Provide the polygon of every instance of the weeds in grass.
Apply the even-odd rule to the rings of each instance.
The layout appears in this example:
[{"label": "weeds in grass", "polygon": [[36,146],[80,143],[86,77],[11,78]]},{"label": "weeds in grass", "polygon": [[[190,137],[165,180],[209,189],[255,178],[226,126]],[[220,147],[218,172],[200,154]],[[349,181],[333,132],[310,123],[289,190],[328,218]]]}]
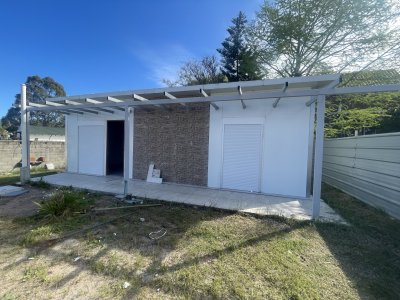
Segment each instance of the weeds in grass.
[{"label": "weeds in grass", "polygon": [[48,274],[48,270],[46,266],[42,265],[36,265],[32,266],[29,266],[25,268],[23,280],[34,280],[44,283],[49,281]]},{"label": "weeds in grass", "polygon": [[70,216],[77,212],[85,211],[93,202],[91,198],[88,194],[83,191],[79,191],[70,189],[61,189],[63,190],[58,190],[53,193],[50,198],[38,203],[34,202],[39,206],[39,215],[45,218],[62,218]]},{"label": "weeds in grass", "polygon": [[51,235],[55,233],[55,228],[51,225],[45,225],[31,230],[25,234],[22,240],[22,244],[24,245],[28,245],[36,243],[45,239],[48,239]]}]

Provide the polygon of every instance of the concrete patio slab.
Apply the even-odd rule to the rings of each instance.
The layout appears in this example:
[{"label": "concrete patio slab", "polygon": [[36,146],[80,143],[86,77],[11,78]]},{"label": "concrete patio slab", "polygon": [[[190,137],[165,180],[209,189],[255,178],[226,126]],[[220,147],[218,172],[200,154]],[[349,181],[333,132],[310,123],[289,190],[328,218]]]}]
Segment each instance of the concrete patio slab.
[{"label": "concrete patio slab", "polygon": [[[300,199],[283,197],[254,193],[216,189],[202,187],[168,183],[159,184],[136,180],[130,180],[128,183],[128,193],[138,197],[183,203],[192,205],[205,206],[264,215],[278,215],[290,218],[301,219],[311,219],[312,213],[312,203],[311,199]],[[123,193],[124,187],[123,178],[116,176],[96,176],[68,173],[60,173],[43,177],[44,181],[57,186],[72,186],[72,187],[114,194],[119,194]],[[344,222],[342,218],[329,207],[325,202],[321,201],[321,219],[327,221]]]},{"label": "concrete patio slab", "polygon": [[12,197],[20,195],[28,192],[29,191],[21,187],[19,187],[7,185],[8,186],[1,186],[0,189],[0,197]]}]

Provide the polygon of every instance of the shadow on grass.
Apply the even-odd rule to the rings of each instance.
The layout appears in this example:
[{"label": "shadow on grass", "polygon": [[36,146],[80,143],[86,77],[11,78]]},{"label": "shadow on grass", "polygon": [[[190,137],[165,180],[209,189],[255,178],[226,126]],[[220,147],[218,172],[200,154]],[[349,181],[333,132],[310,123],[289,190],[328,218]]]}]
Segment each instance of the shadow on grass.
[{"label": "shadow on grass", "polygon": [[[63,242],[28,248],[31,256],[42,254],[49,265],[56,265],[60,262],[70,265],[74,269],[49,286],[52,290],[68,285],[83,272],[97,274],[120,283],[127,281],[131,283],[130,287],[121,291],[122,295],[127,298],[139,297],[142,290],[147,288],[155,292],[160,288],[169,296],[195,297],[200,298],[221,297],[221,289],[215,291],[210,284],[202,289],[191,282],[192,271],[197,272],[195,276],[211,277],[208,272],[217,272],[222,286],[226,283],[224,276],[230,275],[220,270],[213,270],[213,264],[208,269],[204,266],[214,260],[224,261],[224,255],[231,255],[233,260],[238,252],[245,253],[261,244],[260,251],[269,249],[273,240],[287,240],[293,231],[300,231],[311,222],[300,222],[277,217],[258,217],[263,220],[261,227],[251,228],[247,231],[240,231],[242,224],[232,224],[230,217],[235,217],[236,213],[208,208],[195,208],[185,205],[163,203],[163,206],[134,210],[128,217],[125,211],[112,211],[72,218],[59,223],[54,223],[52,230],[62,235],[81,227],[98,224],[118,216],[122,217],[104,226],[68,237],[78,241],[95,252],[75,262],[74,258],[87,250],[71,249],[65,254]],[[330,252],[339,263],[341,268],[356,289],[360,298],[400,299],[400,222],[393,220],[383,212],[370,207],[337,190],[325,185],[323,191],[323,199],[344,218],[349,225],[318,222],[312,223],[308,231],[322,237]],[[17,244],[16,232],[10,231],[0,237],[2,242]],[[162,228],[168,229],[167,235],[158,240],[151,240],[148,234]],[[248,276],[248,269],[243,269],[234,261],[231,266],[239,275]],[[21,219],[15,225],[35,224],[34,219],[27,220]],[[142,258],[145,262],[126,263],[123,258],[129,256],[132,261]],[[232,289],[227,297],[241,297]],[[305,251],[315,251],[310,241]],[[203,248],[187,252],[188,248],[198,246]],[[21,260],[10,264],[11,267],[27,261]],[[293,279],[300,278],[301,274],[295,273]],[[184,251],[177,256],[170,257],[183,249]],[[242,263],[247,263],[247,257],[242,257]],[[202,240],[203,244],[196,244],[196,240]],[[306,290],[303,295],[307,295],[312,290]],[[289,257],[284,255],[283,264]],[[190,276],[184,281],[181,276]],[[286,267],[282,266],[285,272],[289,272]],[[226,265],[218,265],[225,270]],[[238,285],[246,283],[234,281]],[[275,252],[271,247],[271,256]],[[256,272],[263,273],[263,268]],[[113,257],[116,252],[119,256]]]},{"label": "shadow on grass", "polygon": [[[162,207],[153,207],[135,210],[128,216],[123,213],[115,211],[88,216],[84,227],[97,224],[119,215],[126,215],[115,221],[98,228],[69,237],[87,243],[89,239],[94,241],[94,247],[100,251],[89,258],[82,257],[78,262],[74,262],[73,257],[79,253],[65,254],[52,244],[41,243],[32,245],[29,249],[29,256],[45,255],[48,263],[61,261],[74,267],[75,269],[53,284],[51,288],[56,289],[64,286],[75,279],[83,272],[89,271],[115,280],[132,282],[132,286],[124,291],[125,297],[136,297],[143,287],[156,290],[163,285],[161,276],[203,264],[209,260],[217,259],[223,255],[228,255],[238,250],[255,246],[259,243],[281,237],[294,230],[301,228],[310,222],[296,222],[278,217],[259,217],[266,221],[259,233],[242,237],[237,240],[233,239],[228,245],[223,243],[209,247],[193,256],[189,255],[170,265],[165,265],[165,259],[178,248],[180,243],[189,236],[193,237],[193,230],[199,223],[213,221],[235,215],[235,213],[211,208],[195,208],[185,205],[164,203]],[[133,267],[129,265],[120,264],[116,267],[107,261],[110,255],[114,250],[129,254],[138,252],[141,256],[151,262],[144,268],[143,273],[137,274],[141,266]],[[202,294],[195,285],[182,285],[181,281],[173,281],[163,290],[168,293],[192,296]],[[68,230],[82,226],[81,219],[74,218],[67,221],[52,225],[60,235],[68,234]],[[149,240],[148,233],[164,228],[168,230],[167,235],[159,240]],[[10,232],[6,235],[2,236],[2,240],[16,245],[15,232]],[[21,225],[32,224],[33,218],[14,221]],[[6,268],[12,268],[27,261],[26,259],[11,263]],[[218,238],[218,234],[208,237],[205,231],[205,237],[213,241]],[[202,296],[209,297],[213,294],[211,290]],[[202,233],[195,232],[203,239]],[[146,222],[141,222],[139,218],[144,218]],[[106,261],[103,266],[102,261]]]},{"label": "shadow on grass", "polygon": [[382,211],[372,207],[330,186],[324,184],[322,196],[326,203],[330,206],[346,220],[350,226],[317,222],[316,227],[332,253],[340,264],[342,269],[357,288],[361,298],[368,298],[373,297],[377,299],[400,299],[400,221],[394,219]]}]

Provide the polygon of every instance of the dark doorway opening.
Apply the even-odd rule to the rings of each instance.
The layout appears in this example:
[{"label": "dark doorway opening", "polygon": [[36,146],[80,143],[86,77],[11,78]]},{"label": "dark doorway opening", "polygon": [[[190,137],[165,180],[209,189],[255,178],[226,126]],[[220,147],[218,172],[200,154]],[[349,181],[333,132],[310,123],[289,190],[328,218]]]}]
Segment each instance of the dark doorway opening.
[{"label": "dark doorway opening", "polygon": [[123,175],[124,163],[124,121],[107,121],[107,144],[106,175]]}]

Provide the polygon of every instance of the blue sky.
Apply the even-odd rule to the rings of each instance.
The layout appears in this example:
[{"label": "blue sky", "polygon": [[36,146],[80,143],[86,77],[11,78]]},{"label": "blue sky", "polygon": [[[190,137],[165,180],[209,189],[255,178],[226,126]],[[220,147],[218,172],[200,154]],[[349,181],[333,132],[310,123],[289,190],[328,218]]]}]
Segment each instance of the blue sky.
[{"label": "blue sky", "polygon": [[214,54],[227,34],[226,29],[230,24],[231,19],[241,10],[252,20],[263,0],[167,0],[129,1],[116,0],[106,1],[77,1],[73,0],[65,1],[44,0],[38,1],[15,1],[0,1],[0,117],[6,113],[20,87],[28,75],[50,76],[63,85],[68,95],[106,91],[113,91],[160,86],[162,78],[172,79],[182,62],[207,55]]}]

